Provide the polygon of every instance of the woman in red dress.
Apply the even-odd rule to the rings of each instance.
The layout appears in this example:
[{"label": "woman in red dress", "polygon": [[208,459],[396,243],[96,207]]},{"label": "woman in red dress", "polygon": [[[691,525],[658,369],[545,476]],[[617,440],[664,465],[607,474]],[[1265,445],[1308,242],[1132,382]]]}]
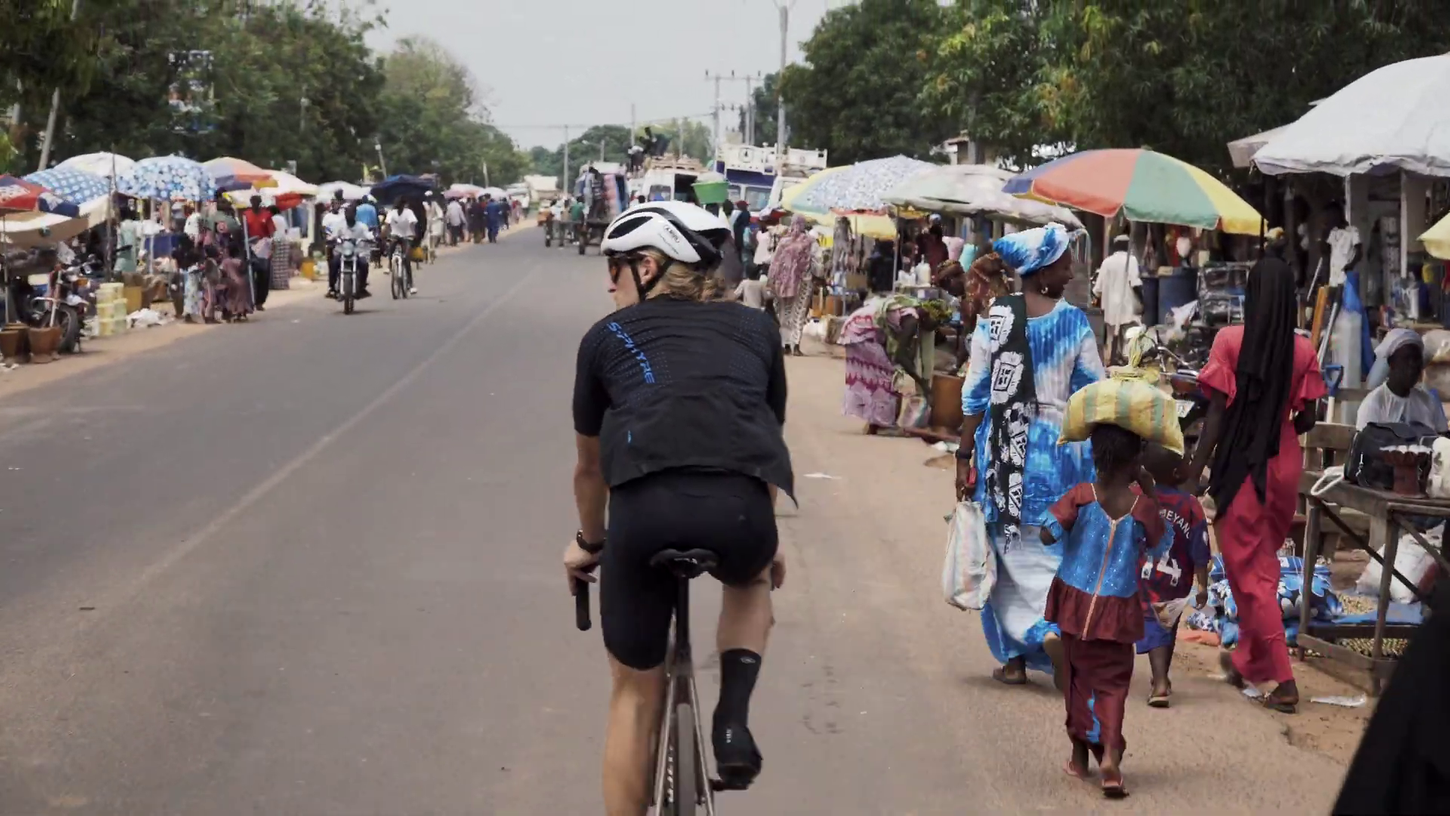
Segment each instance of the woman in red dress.
[{"label": "woman in red dress", "polygon": [[1216,336],[1207,366],[1200,372],[1199,382],[1212,397],[1202,436],[1185,477],[1191,484],[1198,484],[1205,466],[1212,464],[1208,491],[1216,506],[1215,534],[1238,613],[1240,636],[1236,650],[1220,657],[1228,682],[1235,685],[1274,683],[1277,687],[1264,698],[1268,706],[1291,714],[1300,701],[1290,662],[1277,595],[1280,570],[1277,555],[1289,532],[1295,509],[1303,458],[1297,437],[1313,428],[1315,401],[1327,394],[1312,344],[1295,333],[1297,303],[1292,270],[1281,260],[1266,257],[1255,265],[1248,278],[1244,325],[1222,329]]}]

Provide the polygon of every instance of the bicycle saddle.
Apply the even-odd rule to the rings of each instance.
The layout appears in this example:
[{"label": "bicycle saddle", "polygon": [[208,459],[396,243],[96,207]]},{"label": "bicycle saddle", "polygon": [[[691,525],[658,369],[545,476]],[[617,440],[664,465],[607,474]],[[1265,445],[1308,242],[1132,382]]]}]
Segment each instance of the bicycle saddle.
[{"label": "bicycle saddle", "polygon": [[670,548],[659,552],[650,559],[650,566],[666,568],[678,577],[692,579],[711,570],[718,564],[719,558],[716,553],[702,549],[694,549],[681,552]]}]

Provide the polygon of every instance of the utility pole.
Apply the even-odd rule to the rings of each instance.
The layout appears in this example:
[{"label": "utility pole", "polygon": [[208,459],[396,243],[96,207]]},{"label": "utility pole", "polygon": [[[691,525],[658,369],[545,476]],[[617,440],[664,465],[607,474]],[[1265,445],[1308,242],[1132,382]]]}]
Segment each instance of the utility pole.
[{"label": "utility pole", "polygon": [[374,146],[378,156],[380,164],[380,168],[384,179],[388,177],[387,168],[380,140],[380,138],[374,141],[376,142]]},{"label": "utility pole", "polygon": [[712,107],[714,145],[718,155],[718,148],[721,142],[721,104],[720,100],[721,82],[724,77],[718,73],[713,75],[707,70],[705,78],[714,80],[714,103]]},{"label": "utility pole", "polygon": [[779,14],[780,42],[780,72],[777,76],[777,138],[776,143],[777,165],[784,154],[786,141],[786,115],[783,97],[780,91],[780,82],[788,62],[788,49],[787,42],[789,18],[789,10],[794,1],[775,0]]},{"label": "utility pole", "polygon": [[[715,131],[714,136],[717,153],[722,140],[722,134],[720,114],[722,107],[720,100],[720,84],[722,80],[731,82],[744,81],[747,86],[747,96],[749,96],[752,85],[755,80],[761,78],[761,74],[738,76],[732,70],[728,76],[720,74],[712,74],[707,71],[707,79],[713,78],[715,82],[715,104],[713,109],[714,125]],[[742,140],[752,141],[753,133],[753,112],[748,99],[746,109],[747,124],[741,135]]]},{"label": "utility pole", "polygon": [[746,108],[745,112],[746,120],[746,132],[744,136],[746,144],[753,146],[755,143],[755,111],[753,93],[753,84],[752,77],[746,76]]},{"label": "utility pole", "polygon": [[[48,162],[55,132],[60,101],[60,88],[58,84],[53,91],[46,129],[43,138],[38,171],[46,169]],[[73,0],[70,19],[72,23],[77,19],[81,0]]]},{"label": "utility pole", "polygon": [[569,173],[569,130],[566,124],[563,128],[564,138],[563,167],[563,173],[562,186],[567,191],[572,189],[571,181]]},{"label": "utility pole", "polygon": [[637,142],[636,106],[631,102],[630,144],[632,148]]}]

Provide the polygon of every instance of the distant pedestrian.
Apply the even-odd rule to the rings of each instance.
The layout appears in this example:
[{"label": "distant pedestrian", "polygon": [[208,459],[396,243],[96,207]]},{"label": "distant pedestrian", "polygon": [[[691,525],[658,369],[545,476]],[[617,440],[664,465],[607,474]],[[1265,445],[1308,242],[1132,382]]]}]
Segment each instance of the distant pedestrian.
[{"label": "distant pedestrian", "polygon": [[792,222],[789,234],[780,241],[773,256],[769,278],[780,321],[782,345],[793,355],[801,356],[800,342],[809,307],[815,262],[815,239],[808,230],[808,220],[798,213]]},{"label": "distant pedestrian", "polygon": [[463,205],[455,198],[448,203],[445,214],[448,231],[449,242],[450,246],[455,246],[464,240],[464,231],[467,221]]},{"label": "distant pedestrian", "polygon": [[1122,356],[1126,329],[1141,323],[1142,301],[1142,286],[1139,264],[1130,251],[1130,237],[1126,234],[1120,234],[1113,239],[1114,251],[1102,263],[1098,269],[1092,287],[1092,293],[1100,299],[1104,324],[1104,358],[1110,365]]}]

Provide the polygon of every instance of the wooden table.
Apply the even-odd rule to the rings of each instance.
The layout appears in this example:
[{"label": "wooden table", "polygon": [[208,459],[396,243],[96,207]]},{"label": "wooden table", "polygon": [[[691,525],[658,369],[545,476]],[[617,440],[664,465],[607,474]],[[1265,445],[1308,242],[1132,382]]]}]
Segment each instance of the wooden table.
[{"label": "wooden table", "polygon": [[[1414,625],[1391,625],[1386,622],[1390,600],[1391,578],[1396,579],[1411,589],[1417,599],[1424,600],[1417,586],[1393,569],[1401,533],[1409,532],[1450,575],[1450,566],[1443,549],[1434,547],[1405,520],[1410,516],[1431,517],[1450,520],[1450,501],[1399,495],[1391,492],[1366,488],[1341,481],[1315,498],[1310,492],[1321,473],[1306,469],[1301,478],[1300,494],[1307,501],[1303,586],[1301,593],[1299,645],[1366,670],[1370,673],[1370,691],[1376,697],[1393,670],[1396,661],[1384,659],[1383,648],[1385,638],[1409,638],[1418,627]],[[1345,540],[1368,552],[1382,567],[1375,624],[1337,624],[1312,621],[1311,603],[1314,567],[1320,550],[1320,530],[1325,518],[1335,525]],[[1367,541],[1341,518],[1336,508],[1357,510],[1369,517],[1369,533]],[[1342,638],[1372,638],[1370,658],[1330,641]]]}]

